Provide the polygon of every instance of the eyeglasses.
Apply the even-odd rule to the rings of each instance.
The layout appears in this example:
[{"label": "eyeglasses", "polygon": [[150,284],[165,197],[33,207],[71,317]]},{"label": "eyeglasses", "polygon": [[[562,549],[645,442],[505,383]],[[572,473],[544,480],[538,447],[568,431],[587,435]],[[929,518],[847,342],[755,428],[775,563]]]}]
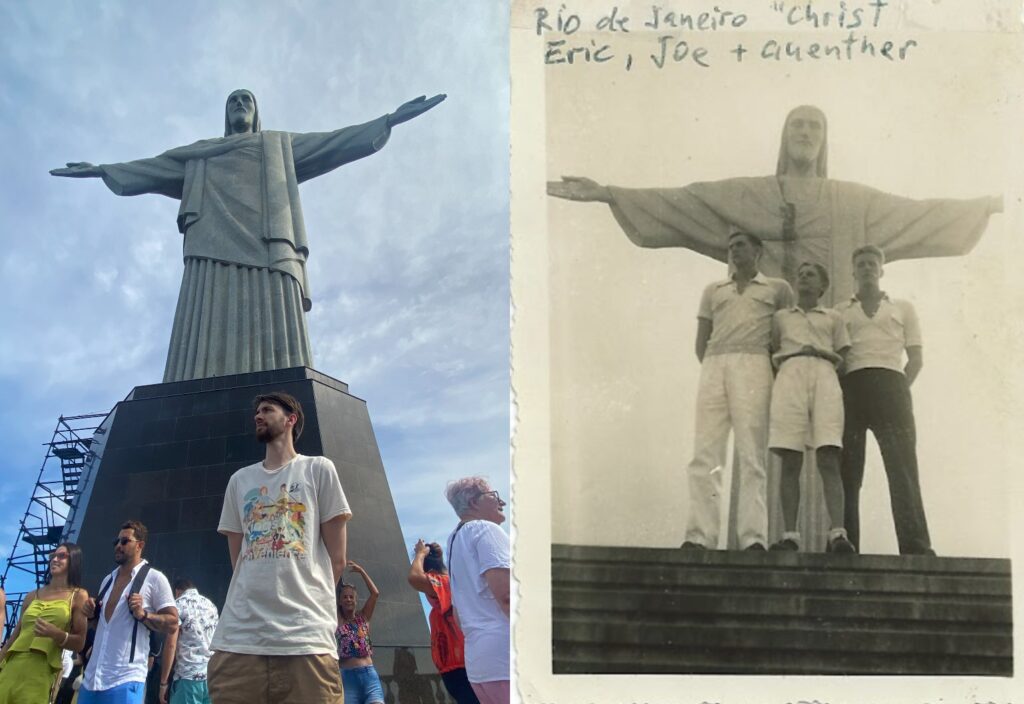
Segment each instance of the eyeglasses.
[{"label": "eyeglasses", "polygon": [[490,491],[481,493],[479,497],[484,497],[489,496],[493,497],[497,501],[501,501],[498,490],[492,490]]},{"label": "eyeglasses", "polygon": [[131,542],[138,542],[138,540],[133,538],[123,537],[117,537],[113,539],[113,546],[124,546]]}]

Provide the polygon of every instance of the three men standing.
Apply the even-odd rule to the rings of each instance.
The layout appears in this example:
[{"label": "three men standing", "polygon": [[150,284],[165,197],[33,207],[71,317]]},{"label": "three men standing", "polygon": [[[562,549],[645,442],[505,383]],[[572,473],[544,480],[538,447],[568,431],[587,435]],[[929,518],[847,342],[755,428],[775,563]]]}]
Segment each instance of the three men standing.
[{"label": "three men standing", "polygon": [[[694,458],[687,468],[691,500],[683,549],[714,549],[718,542],[721,475],[730,427],[734,434],[738,460],[735,477],[739,485],[737,532],[741,550],[764,550],[767,528],[765,453],[769,445],[784,458],[781,498],[786,532],[773,549],[798,550],[799,536],[795,531],[804,448],[815,448],[832,525],[829,550],[853,553],[859,548],[859,493],[863,479],[866,430],[874,431],[886,467],[900,554],[932,554],[918,478],[915,429],[909,387],[922,367],[920,330],[913,307],[907,301],[891,300],[878,287],[885,255],[872,244],[857,249],[852,257],[858,294],[832,312],[816,305],[829,284],[826,268],[809,262],[798,267],[799,306],[793,307],[793,289],[784,281],[763,276],[756,269],[762,245],[756,236],[736,231],[729,238],[729,253],[734,272],[729,279],[711,284],[703,291],[695,349],[702,364],[698,394]],[[775,350],[779,372],[774,391],[769,349]],[[842,365],[841,395],[835,368]]]}]

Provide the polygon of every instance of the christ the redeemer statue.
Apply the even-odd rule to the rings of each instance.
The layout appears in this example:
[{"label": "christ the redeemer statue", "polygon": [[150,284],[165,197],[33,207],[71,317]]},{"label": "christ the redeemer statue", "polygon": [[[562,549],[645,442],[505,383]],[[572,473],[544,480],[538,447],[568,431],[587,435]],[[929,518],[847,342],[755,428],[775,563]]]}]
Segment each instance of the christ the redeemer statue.
[{"label": "christ the redeemer statue", "polygon": [[77,162],[49,172],[58,177],[101,178],[112,192],[125,196],[154,193],[181,200],[177,222],[183,236],[184,271],[163,381],[167,382],[297,366],[313,366],[304,313],[312,308],[305,266],[308,248],[297,184],[379,151],[387,141],[392,127],[421,115],[445,99],[445,95],[417,98],[370,122],[325,133],[293,133],[261,130],[258,107],[252,92],[238,89],[228,96],[225,112],[225,136],[172,149],[158,156],[124,163],[99,165]]},{"label": "christ the redeemer statue", "polygon": [[[737,229],[757,235],[764,241],[760,269],[764,275],[792,280],[799,265],[806,260],[827,267],[832,283],[829,300],[822,299],[822,306],[846,300],[853,294],[851,254],[858,247],[871,243],[883,249],[887,262],[904,259],[967,254],[985,231],[989,216],[1002,210],[1002,197],[914,200],[896,196],[859,184],[827,178],[827,121],[821,109],[801,105],[790,112],[784,124],[776,172],[773,176],[733,178],[719,181],[694,183],[680,188],[632,189],[601,185],[588,178],[568,177],[548,184],[548,194],[559,198],[607,203],[621,228],[634,243],[642,247],[684,247],[726,263],[728,234]],[[824,543],[822,526],[806,524],[824,522],[821,509],[802,512],[800,533]],[[802,472],[802,481],[816,482],[817,472]],[[804,497],[815,495],[810,485],[801,492]]]}]

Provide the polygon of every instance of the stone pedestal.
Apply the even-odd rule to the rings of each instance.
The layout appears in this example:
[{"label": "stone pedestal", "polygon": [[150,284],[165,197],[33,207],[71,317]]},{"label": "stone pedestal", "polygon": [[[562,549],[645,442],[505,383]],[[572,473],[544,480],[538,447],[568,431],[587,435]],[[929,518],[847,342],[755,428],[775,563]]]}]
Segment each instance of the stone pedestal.
[{"label": "stone pedestal", "polygon": [[633,674],[1011,676],[1014,670],[1012,587],[1010,560],[925,556],[838,555],[817,553],[700,551],[560,545],[552,545],[552,664],[554,674]]},{"label": "stone pedestal", "polygon": [[[257,394],[278,390],[293,394],[303,406],[306,426],[295,448],[304,455],[325,455],[334,462],[353,513],[348,529],[348,556],[366,568],[381,592],[371,625],[378,669],[395,700],[426,700],[425,691],[441,694],[430,701],[442,701],[446,696],[430,659],[428,628],[419,598],[406,581],[411,546],[405,545],[365,401],[349,394],[348,385],[306,367],[285,369],[136,387],[112,412],[96,435],[93,446],[97,456],[85,477],[68,535],[82,546],[85,558],[84,584],[94,593],[104,576],[114,567],[112,541],[123,521],[135,518],[146,524],[150,533],[144,557],[170,577],[187,576],[219,607],[223,605],[231,575],[227,541],[216,532],[227,482],[234,470],[263,459],[264,446],[255,440],[252,401]],[[345,576],[359,588],[361,603],[367,595],[361,579]],[[399,672],[392,672],[392,663],[400,662]]]}]

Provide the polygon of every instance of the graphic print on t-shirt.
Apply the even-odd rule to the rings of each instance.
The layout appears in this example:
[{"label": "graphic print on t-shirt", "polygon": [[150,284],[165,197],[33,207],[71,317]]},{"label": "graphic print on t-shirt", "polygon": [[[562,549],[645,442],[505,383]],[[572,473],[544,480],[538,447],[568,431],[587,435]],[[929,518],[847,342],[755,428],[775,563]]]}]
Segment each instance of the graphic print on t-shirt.
[{"label": "graphic print on t-shirt", "polygon": [[270,489],[265,486],[250,490],[244,497],[244,521],[247,547],[242,559],[287,558],[293,557],[304,559],[306,555],[305,540],[305,515],[307,508],[297,495],[301,484],[294,482],[289,486],[281,483],[275,498],[271,498]]}]

